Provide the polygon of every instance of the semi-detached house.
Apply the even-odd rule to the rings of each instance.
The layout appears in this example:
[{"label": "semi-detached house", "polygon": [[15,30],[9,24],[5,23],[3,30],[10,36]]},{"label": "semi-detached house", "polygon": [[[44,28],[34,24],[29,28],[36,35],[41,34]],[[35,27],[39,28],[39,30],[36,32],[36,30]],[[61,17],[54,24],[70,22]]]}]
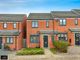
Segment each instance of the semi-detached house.
[{"label": "semi-detached house", "polygon": [[23,36],[24,32],[24,26],[25,28],[24,24],[25,26],[26,15],[24,14],[0,14],[0,49],[4,49],[5,46],[9,46],[11,50],[18,50],[22,48],[23,46],[22,42],[24,35]]},{"label": "semi-detached house", "polygon": [[42,48],[46,47],[50,48],[53,47],[52,41],[55,40],[62,40],[67,41],[71,44],[69,45],[74,45],[72,46],[76,45],[80,45],[80,37],[79,39],[80,35],[80,10],[76,9],[74,9],[70,11],[52,11],[49,13],[30,13],[26,21],[26,35],[27,33],[26,38],[27,47],[32,48],[36,47],[40,47]]}]

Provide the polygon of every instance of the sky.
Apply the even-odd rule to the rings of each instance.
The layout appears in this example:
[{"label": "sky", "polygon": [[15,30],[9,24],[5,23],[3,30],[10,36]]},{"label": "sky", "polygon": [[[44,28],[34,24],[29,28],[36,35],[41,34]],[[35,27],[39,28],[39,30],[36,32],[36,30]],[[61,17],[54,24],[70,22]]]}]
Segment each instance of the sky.
[{"label": "sky", "polygon": [[0,13],[3,14],[23,14],[36,13],[42,13],[40,12],[44,13],[42,12],[47,13],[51,11],[61,11],[75,9],[80,9],[80,0],[0,0]]}]

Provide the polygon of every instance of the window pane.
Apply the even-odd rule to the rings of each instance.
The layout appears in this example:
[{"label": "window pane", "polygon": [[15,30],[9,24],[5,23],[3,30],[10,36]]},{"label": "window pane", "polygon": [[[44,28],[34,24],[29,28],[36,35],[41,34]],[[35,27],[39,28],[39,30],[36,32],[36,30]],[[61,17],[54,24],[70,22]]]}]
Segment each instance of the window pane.
[{"label": "window pane", "polygon": [[7,23],[4,23],[4,28],[7,28]]},{"label": "window pane", "polygon": [[34,43],[38,43],[39,41],[39,36],[32,35],[31,37],[31,41],[29,42]]},{"label": "window pane", "polygon": [[32,21],[32,27],[38,27],[38,21]]},{"label": "window pane", "polygon": [[32,22],[32,27],[34,27],[34,22]]},{"label": "window pane", "polygon": [[58,34],[58,37],[60,37],[60,34]]},{"label": "window pane", "polygon": [[60,21],[60,25],[62,25],[62,18]]},{"label": "window pane", "polygon": [[14,38],[10,37],[10,43],[13,43],[13,39]]},{"label": "window pane", "polygon": [[5,42],[9,43],[9,38],[7,36],[7,41]]},{"label": "window pane", "polygon": [[35,23],[35,27],[38,27],[38,22],[36,21]]},{"label": "window pane", "polygon": [[62,33],[58,35],[62,35],[57,37],[59,37],[59,40],[63,40],[66,41],[67,39],[67,34],[65,34]]},{"label": "window pane", "polygon": [[63,34],[61,34],[61,37],[63,37]]},{"label": "window pane", "polygon": [[16,28],[16,23],[14,23],[14,28]]},{"label": "window pane", "polygon": [[66,20],[64,19],[63,21],[63,25],[66,25]]},{"label": "window pane", "polygon": [[46,21],[46,27],[50,26],[49,25],[49,21]]},{"label": "window pane", "polygon": [[78,24],[78,20],[75,20],[75,24],[77,25]]}]

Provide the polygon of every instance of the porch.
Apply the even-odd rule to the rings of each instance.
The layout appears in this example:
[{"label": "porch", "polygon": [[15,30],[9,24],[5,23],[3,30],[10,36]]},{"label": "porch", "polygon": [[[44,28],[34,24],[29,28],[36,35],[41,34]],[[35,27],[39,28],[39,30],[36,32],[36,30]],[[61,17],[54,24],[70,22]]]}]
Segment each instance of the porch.
[{"label": "porch", "polygon": [[29,45],[27,45],[31,48],[39,47],[42,48],[52,48],[53,47],[52,38],[53,34],[54,35],[54,39],[57,40],[58,39],[56,34],[57,32],[58,31],[48,30],[41,30],[39,31],[35,34],[31,34],[30,37]]},{"label": "porch", "polygon": [[80,28],[70,28],[69,31],[70,29],[69,35],[70,33],[69,37],[70,36],[69,38],[72,38],[70,39],[72,43],[71,44],[71,45],[76,46],[80,46]]},{"label": "porch", "polygon": [[18,30],[0,30],[0,49],[9,48],[12,50],[15,50],[17,47],[17,41],[19,33]]}]

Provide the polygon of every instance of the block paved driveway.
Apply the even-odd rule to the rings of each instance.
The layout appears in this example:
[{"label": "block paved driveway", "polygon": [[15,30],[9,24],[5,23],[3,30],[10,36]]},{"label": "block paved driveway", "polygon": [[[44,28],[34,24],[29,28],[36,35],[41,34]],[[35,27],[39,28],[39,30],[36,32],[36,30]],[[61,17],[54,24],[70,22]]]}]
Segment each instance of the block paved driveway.
[{"label": "block paved driveway", "polygon": [[[7,60],[80,60],[80,54],[68,53],[56,54],[52,54],[50,50],[48,49],[44,49],[45,53],[45,55],[32,55],[22,56],[18,56],[17,57],[16,52],[4,51],[0,50],[0,55],[4,54],[8,55],[9,59]],[[80,51],[80,50],[79,49],[79,51]],[[75,53],[76,53],[76,52],[75,51]]]}]

